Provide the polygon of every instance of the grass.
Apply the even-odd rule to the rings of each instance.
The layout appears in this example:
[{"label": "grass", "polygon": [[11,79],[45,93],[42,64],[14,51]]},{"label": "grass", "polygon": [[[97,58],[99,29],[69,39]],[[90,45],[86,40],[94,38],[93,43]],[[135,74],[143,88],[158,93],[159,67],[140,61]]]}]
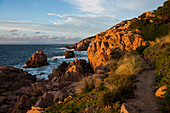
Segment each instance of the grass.
[{"label": "grass", "polygon": [[157,38],[156,40],[152,42],[152,44],[143,51],[144,58],[150,60],[154,67],[155,67],[156,71],[155,80],[156,84],[155,88],[157,89],[164,85],[166,85],[168,87],[167,91],[165,95],[164,101],[164,105],[165,105],[163,110],[166,112],[170,112],[170,96],[169,98],[170,90],[170,61],[169,63],[170,55],[170,32],[168,35],[161,38]]},{"label": "grass", "polygon": [[127,75],[133,75],[137,74],[141,69],[142,71],[142,63],[140,59],[139,60],[139,56],[131,54],[132,53],[127,52],[124,56],[118,63],[118,67],[115,73],[116,74],[125,75],[129,76]]},{"label": "grass", "polygon": [[119,60],[119,61],[114,60],[114,63],[113,61],[111,66],[110,64],[110,70],[111,74],[109,76],[106,81],[105,86],[108,90],[103,93],[102,99],[102,103],[105,105],[111,105],[117,101],[123,101],[128,98],[132,98],[134,95],[133,91],[135,87],[135,75],[142,70],[142,62],[137,55],[132,52],[126,52]]},{"label": "grass", "polygon": [[82,79],[80,83],[76,88],[76,94],[79,95],[83,93],[85,93],[89,92],[95,88],[95,81],[92,76],[88,76],[88,77]]},{"label": "grass", "polygon": [[[138,62],[138,57],[135,57],[134,53],[129,53],[129,52],[124,54],[121,58],[117,59],[116,60],[112,59],[108,62],[110,62],[109,68],[110,74],[104,78],[99,79],[95,79],[91,76],[82,79],[80,83],[76,88],[77,97],[70,98],[65,101],[61,103],[56,103],[52,106],[45,110],[45,113],[68,113],[87,112],[92,113],[92,112],[96,113],[100,113],[104,112],[111,113],[113,112],[116,113],[120,112],[120,107],[123,101],[128,98],[132,98],[134,96],[133,91],[135,87],[135,75],[133,75],[138,73],[140,69],[136,69],[136,68],[140,68],[133,63],[134,62]],[[133,68],[129,68],[129,69],[133,69],[130,71],[128,69],[128,67],[126,70],[132,73],[118,73],[118,70],[123,69],[125,69],[121,67],[124,65],[125,62],[125,65],[130,64],[131,64]]]},{"label": "grass", "polygon": [[156,37],[161,38],[159,37],[165,36],[169,33],[170,25],[169,23],[170,19],[170,5],[169,7],[170,1],[168,0],[164,5],[166,6],[160,7],[156,10],[154,11],[154,15],[156,16],[150,17],[146,17],[146,15],[144,14],[138,17],[141,17],[141,19],[137,19],[132,22],[129,26],[127,30],[132,30],[139,29],[141,31],[141,35],[142,35],[144,40],[147,40],[154,41]]}]

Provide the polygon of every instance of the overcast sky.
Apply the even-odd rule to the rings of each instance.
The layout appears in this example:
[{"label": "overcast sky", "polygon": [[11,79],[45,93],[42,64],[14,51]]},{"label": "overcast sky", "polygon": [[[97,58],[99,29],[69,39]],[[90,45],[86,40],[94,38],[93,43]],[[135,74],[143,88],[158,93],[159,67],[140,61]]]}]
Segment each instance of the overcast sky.
[{"label": "overcast sky", "polygon": [[138,16],[144,12],[153,10],[157,8],[158,6],[162,6],[166,0],[0,0],[0,44],[38,44],[53,43],[51,44],[60,43],[74,43],[79,41],[85,38],[96,34],[106,30],[123,20],[130,19]]}]

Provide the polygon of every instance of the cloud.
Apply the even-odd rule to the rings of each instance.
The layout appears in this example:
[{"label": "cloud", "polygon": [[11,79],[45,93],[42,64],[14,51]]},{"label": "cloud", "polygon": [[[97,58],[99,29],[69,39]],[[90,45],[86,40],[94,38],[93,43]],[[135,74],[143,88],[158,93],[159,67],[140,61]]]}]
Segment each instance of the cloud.
[{"label": "cloud", "polygon": [[65,0],[65,1],[75,5],[78,7],[76,8],[84,12],[91,12],[97,14],[102,12],[106,9],[103,7],[102,8],[102,4],[104,4],[105,0]]},{"label": "cloud", "polygon": [[120,21],[114,17],[116,16],[106,15],[102,15],[90,14],[80,15],[62,14],[63,15],[55,14],[48,16],[56,16],[56,18],[60,18],[55,20],[50,20],[49,23],[30,22],[31,21],[25,22],[27,21],[4,21],[0,20],[1,29],[4,30],[9,30],[12,28],[16,28],[21,31],[29,31],[34,32],[36,31],[41,32],[45,32],[49,34],[52,34],[66,36],[72,36],[84,38],[94,35],[111,27]]},{"label": "cloud", "polygon": [[34,32],[34,34],[40,34],[42,32]]},{"label": "cloud", "polygon": [[17,32],[19,30],[15,29],[11,29],[13,30],[6,30],[6,32]]},{"label": "cloud", "polygon": [[80,41],[80,38],[76,37],[72,37],[60,36],[44,35],[25,35],[23,34],[21,35],[16,36],[12,35],[13,36],[9,35],[0,35],[0,44],[7,44],[11,43],[16,44],[20,43],[25,44],[43,44],[47,43],[51,44],[49,43],[54,44],[68,44],[66,43],[70,44],[77,43],[75,42]]},{"label": "cloud", "polygon": [[114,15],[118,18],[123,18],[121,19],[128,18],[133,18],[132,16],[138,15],[142,13],[143,11],[147,11],[155,9],[164,2],[167,0],[156,0],[158,1],[152,0],[64,0],[64,1],[69,3],[77,7],[75,8],[82,12],[94,14],[109,15]]}]

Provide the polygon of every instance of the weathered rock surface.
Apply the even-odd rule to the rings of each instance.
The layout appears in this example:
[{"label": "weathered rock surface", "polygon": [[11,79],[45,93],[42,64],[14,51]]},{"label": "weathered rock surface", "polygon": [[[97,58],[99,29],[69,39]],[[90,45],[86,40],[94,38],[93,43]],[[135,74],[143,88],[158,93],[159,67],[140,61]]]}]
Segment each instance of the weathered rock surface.
[{"label": "weathered rock surface", "polygon": [[23,68],[34,68],[43,66],[48,65],[50,64],[47,62],[47,58],[46,54],[45,54],[41,51],[37,50],[39,51],[35,51],[37,52],[33,54],[26,62],[26,66]]},{"label": "weathered rock surface", "polygon": [[17,69],[13,67],[1,66],[0,67],[0,112],[2,112],[11,113],[13,108],[15,105],[17,101],[17,96],[21,95],[27,91],[29,90],[30,85],[36,81],[36,77],[29,74],[21,69]]},{"label": "weathered rock surface", "polygon": [[95,39],[95,36],[90,36],[92,37],[89,37],[85,39],[84,39],[78,43],[76,43],[73,45],[66,47],[69,49],[75,49],[77,51],[87,51],[87,50],[89,46],[89,45],[92,41],[93,40]]},{"label": "weathered rock surface", "polygon": [[109,57],[111,50],[115,48],[119,48],[122,50],[135,50],[138,46],[143,45],[143,46],[148,44],[148,42],[143,40],[142,36],[137,32],[141,32],[137,30],[135,31],[128,31],[126,30],[130,24],[131,24],[134,19],[130,20],[123,21],[119,24],[118,24],[106,31],[96,35],[95,37],[96,37],[89,45],[87,52],[88,60],[89,58],[90,63],[95,71],[98,69],[102,69],[107,59],[109,59]]},{"label": "weathered rock surface", "polygon": [[167,88],[165,85],[161,87],[156,91],[155,95],[158,97],[164,98],[164,94],[167,92],[165,91]]},{"label": "weathered rock surface", "polygon": [[66,52],[65,50],[65,55],[64,53],[65,58],[72,58],[76,55],[74,55],[74,51],[67,50]]},{"label": "weathered rock surface", "polygon": [[67,81],[76,82],[80,80],[81,80],[82,77],[88,76],[88,73],[92,72],[92,70],[90,64],[85,61],[87,60],[82,60],[84,59],[80,60],[76,59],[76,60],[70,63],[63,62],[57,69],[54,68],[52,73],[48,76],[51,81],[53,79],[51,78],[57,77],[57,80],[59,83]]}]

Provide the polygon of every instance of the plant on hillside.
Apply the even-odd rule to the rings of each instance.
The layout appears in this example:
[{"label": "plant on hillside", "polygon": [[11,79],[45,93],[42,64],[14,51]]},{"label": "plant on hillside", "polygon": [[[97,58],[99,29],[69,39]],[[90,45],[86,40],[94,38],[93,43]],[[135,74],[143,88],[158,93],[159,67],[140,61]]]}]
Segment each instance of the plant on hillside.
[{"label": "plant on hillside", "polygon": [[164,108],[166,109],[163,109],[167,112],[168,111],[170,111],[170,100],[168,94],[170,94],[170,63],[169,61],[170,57],[170,32],[168,35],[161,38],[157,38],[156,40],[152,42],[150,46],[146,48],[143,52],[145,59],[149,59],[155,68],[156,70],[155,80],[156,84],[155,88],[157,89],[164,85],[168,86],[167,87],[167,90],[164,96],[165,96],[164,100],[165,104]]},{"label": "plant on hillside", "polygon": [[116,71],[115,70],[115,74],[126,75],[134,75],[138,73],[138,72],[142,70],[142,62],[139,57],[139,56],[131,54],[128,52],[124,55],[124,56],[118,63],[118,67]]},{"label": "plant on hillside", "polygon": [[76,88],[75,91],[76,89],[76,94],[79,95],[83,93],[85,93],[89,92],[95,88],[95,81],[93,77],[92,76],[88,76],[88,77],[82,79],[79,85],[78,84]]},{"label": "plant on hillside", "polygon": [[[137,57],[136,53],[131,52],[127,52],[119,61],[118,60],[116,64],[114,61],[114,65],[109,67],[111,72],[109,76],[106,81],[105,86],[107,89],[103,94],[101,100],[104,105],[109,105],[109,106],[118,101],[122,101],[127,98],[130,98],[134,96],[133,90],[135,87],[135,74],[142,70],[142,63],[138,56]],[[113,67],[113,70],[112,68]]]}]

